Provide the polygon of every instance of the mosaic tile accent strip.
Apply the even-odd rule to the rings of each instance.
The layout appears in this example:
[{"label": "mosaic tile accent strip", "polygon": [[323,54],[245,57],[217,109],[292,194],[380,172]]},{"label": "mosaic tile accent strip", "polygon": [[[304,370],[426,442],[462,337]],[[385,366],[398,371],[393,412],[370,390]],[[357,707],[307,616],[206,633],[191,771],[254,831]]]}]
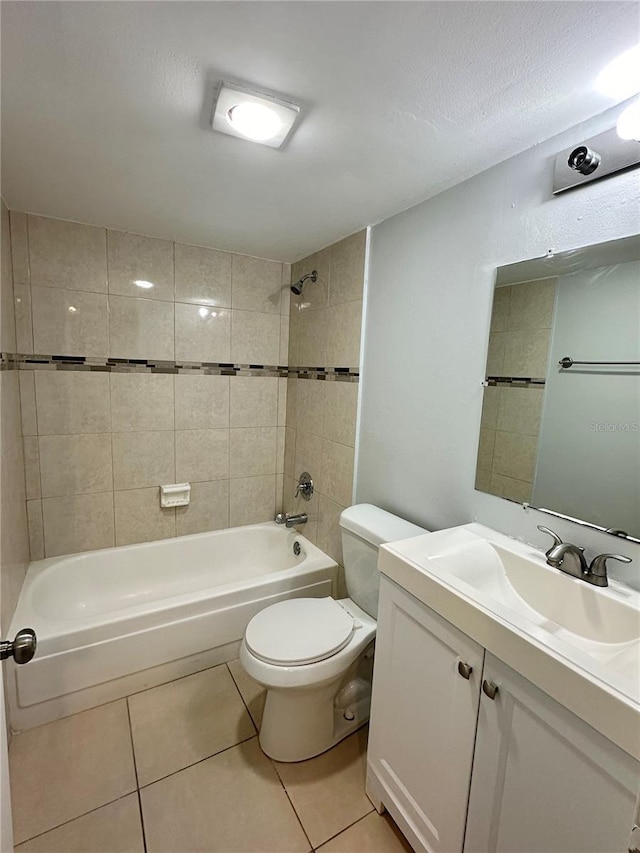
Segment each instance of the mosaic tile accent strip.
[{"label": "mosaic tile accent strip", "polygon": [[509,385],[519,387],[544,387],[546,383],[545,378],[515,377],[487,376],[483,383],[486,386],[502,386]]},{"label": "mosaic tile accent strip", "polygon": [[0,370],[59,370],[130,373],[194,374],[286,378],[293,377],[316,380],[358,382],[360,372],[351,368],[293,367],[274,365],[176,361],[48,355],[39,354],[0,353]]}]

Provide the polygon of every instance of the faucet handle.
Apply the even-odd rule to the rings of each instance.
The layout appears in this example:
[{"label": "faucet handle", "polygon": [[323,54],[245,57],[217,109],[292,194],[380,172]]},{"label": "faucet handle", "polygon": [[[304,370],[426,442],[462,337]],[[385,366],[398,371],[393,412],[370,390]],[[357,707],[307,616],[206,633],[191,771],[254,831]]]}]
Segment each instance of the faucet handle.
[{"label": "faucet handle", "polygon": [[544,533],[549,535],[553,538],[554,542],[550,549],[546,553],[547,557],[552,549],[564,543],[562,540],[554,531],[547,527],[543,525],[537,525],[537,529]]},{"label": "faucet handle", "polygon": [[623,555],[611,554],[601,554],[594,558],[589,568],[589,571],[596,576],[606,576],[607,570],[606,564],[608,559],[612,559],[624,563],[631,563],[632,559]]}]

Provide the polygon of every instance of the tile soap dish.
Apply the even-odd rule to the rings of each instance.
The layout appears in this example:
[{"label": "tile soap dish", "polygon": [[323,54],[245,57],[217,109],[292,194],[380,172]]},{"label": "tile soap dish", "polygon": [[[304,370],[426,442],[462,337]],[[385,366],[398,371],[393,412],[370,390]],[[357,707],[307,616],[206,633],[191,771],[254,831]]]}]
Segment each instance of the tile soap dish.
[{"label": "tile soap dish", "polygon": [[160,485],[160,503],[161,507],[165,508],[190,505],[190,497],[191,487],[189,483],[181,483],[179,484]]}]

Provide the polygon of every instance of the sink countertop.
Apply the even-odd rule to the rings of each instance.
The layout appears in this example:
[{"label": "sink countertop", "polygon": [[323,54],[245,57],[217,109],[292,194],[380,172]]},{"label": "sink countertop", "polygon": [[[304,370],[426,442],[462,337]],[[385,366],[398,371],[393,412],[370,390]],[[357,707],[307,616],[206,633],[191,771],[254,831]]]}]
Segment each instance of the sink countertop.
[{"label": "sink countertop", "polygon": [[[613,580],[607,588],[599,588],[547,566],[544,553],[482,525],[474,523],[380,546],[380,571],[634,757],[640,761],[640,592]],[[601,632],[609,641],[599,641]]]}]

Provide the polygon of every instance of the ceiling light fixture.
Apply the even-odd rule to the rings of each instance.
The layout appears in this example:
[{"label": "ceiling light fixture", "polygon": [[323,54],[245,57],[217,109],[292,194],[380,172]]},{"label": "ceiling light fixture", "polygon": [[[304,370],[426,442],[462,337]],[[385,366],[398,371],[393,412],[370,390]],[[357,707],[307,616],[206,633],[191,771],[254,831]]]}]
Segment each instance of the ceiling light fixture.
[{"label": "ceiling light fixture", "polygon": [[146,280],[134,280],[134,284],[140,288],[145,289],[150,289],[154,287],[153,283]]},{"label": "ceiling light fixture", "polygon": [[620,55],[606,66],[597,77],[595,84],[597,91],[606,96],[622,101],[640,92],[640,45],[636,45]]},{"label": "ceiling light fixture", "polygon": [[222,83],[218,91],[212,114],[212,128],[220,132],[276,148],[281,147],[291,132],[300,114],[300,107],[276,97],[232,84]]}]

